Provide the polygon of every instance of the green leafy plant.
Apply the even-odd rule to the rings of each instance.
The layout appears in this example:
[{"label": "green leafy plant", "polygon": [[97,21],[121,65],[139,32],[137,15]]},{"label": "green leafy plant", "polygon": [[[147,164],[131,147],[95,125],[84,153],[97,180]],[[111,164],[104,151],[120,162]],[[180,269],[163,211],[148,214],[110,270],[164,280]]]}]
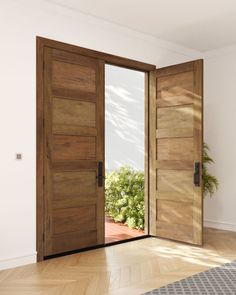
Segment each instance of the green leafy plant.
[{"label": "green leafy plant", "polygon": [[106,173],[105,188],[105,210],[107,215],[113,218],[115,222],[121,222],[125,224],[129,227],[139,229],[144,229],[144,173],[140,171],[134,169],[129,166],[123,166],[118,169],[112,172]]},{"label": "green leafy plant", "polygon": [[219,183],[216,177],[212,175],[208,172],[207,165],[210,164],[214,163],[213,159],[210,157],[209,152],[210,151],[208,146],[205,142],[204,144],[203,153],[203,168],[202,172],[203,182],[203,188],[204,196],[209,195],[212,197],[213,194],[217,191],[219,184]]},{"label": "green leafy plant", "polygon": [[[128,166],[123,166],[114,171],[106,173],[105,188],[105,207],[106,215],[112,217],[115,222],[122,222],[131,228],[144,229],[144,174],[142,171],[138,171]],[[210,195],[211,196],[215,193],[219,185],[217,178],[209,173],[208,169],[208,164],[215,163],[209,154],[209,146],[204,142],[203,157],[203,169],[202,173],[203,181],[203,188],[204,196]]]}]

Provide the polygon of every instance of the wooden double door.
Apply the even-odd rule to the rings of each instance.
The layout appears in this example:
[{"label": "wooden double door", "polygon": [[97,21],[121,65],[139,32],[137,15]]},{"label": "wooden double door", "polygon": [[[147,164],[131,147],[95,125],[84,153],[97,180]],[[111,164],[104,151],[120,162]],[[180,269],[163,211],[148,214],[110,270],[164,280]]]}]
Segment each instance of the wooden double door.
[{"label": "wooden double door", "polygon": [[44,257],[98,245],[104,244],[105,213],[104,208],[104,136],[104,98],[104,66],[106,62],[146,71],[146,136],[147,140],[146,149],[147,159],[145,175],[147,187],[146,192],[146,223],[150,225],[147,234],[202,245],[202,186],[201,173],[202,151],[202,61],[196,61],[156,70],[154,66],[133,61],[38,37],[37,94],[37,192],[37,242],[38,260],[42,260]]}]

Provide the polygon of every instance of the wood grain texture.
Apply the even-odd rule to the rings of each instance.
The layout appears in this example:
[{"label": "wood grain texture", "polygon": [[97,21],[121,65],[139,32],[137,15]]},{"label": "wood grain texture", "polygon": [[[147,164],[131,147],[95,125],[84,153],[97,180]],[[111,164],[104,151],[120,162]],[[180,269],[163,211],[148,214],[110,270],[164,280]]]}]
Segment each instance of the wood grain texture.
[{"label": "wood grain texture", "polygon": [[52,161],[55,162],[61,161],[65,162],[67,161],[88,160],[95,160],[96,156],[96,138],[94,137],[85,136],[63,135],[59,135],[57,134],[53,136],[53,148]]},{"label": "wood grain texture", "polygon": [[157,113],[157,108],[156,104],[157,100],[156,77],[156,73],[151,71],[149,79],[149,92],[150,90],[149,99],[149,187],[150,185],[149,194],[149,229],[150,235],[156,236],[156,192],[157,188],[156,167],[157,158],[156,147],[156,135]]},{"label": "wood grain texture", "polygon": [[77,208],[80,206],[85,206],[89,205],[93,206],[96,202],[97,195],[97,191],[96,170],[86,170],[78,171],[54,171],[53,176],[52,207],[54,209]]},{"label": "wood grain texture", "polygon": [[194,95],[193,91],[194,83],[194,77],[192,69],[191,71],[187,72],[177,72],[167,76],[167,75],[163,76],[159,75],[158,78],[157,90],[158,94],[158,99],[166,101],[171,100],[172,97],[175,102],[178,96],[178,101],[179,103],[181,98],[182,102],[181,104],[187,104],[192,103],[192,102]]},{"label": "wood grain texture", "polygon": [[186,242],[201,245],[202,243],[202,216],[203,212],[202,203],[202,182],[198,188],[193,183],[193,170],[195,162],[202,162],[202,128],[203,124],[202,115],[203,94],[202,85],[203,76],[202,61],[194,61],[188,63],[167,67],[163,69],[158,69],[153,75],[152,93],[150,106],[154,109],[150,111],[151,116],[150,121],[150,132],[155,135],[155,139],[151,138],[152,152],[150,154],[152,166],[151,170],[153,174],[150,185],[151,190],[150,199],[152,216],[151,223],[151,229],[156,225],[156,229],[152,229],[152,234],[157,236]]},{"label": "wood grain texture", "polygon": [[43,169],[44,147],[44,122],[43,112],[44,107],[43,94],[43,65],[44,61],[43,52],[43,47],[41,43],[40,39],[37,38],[36,43],[36,102],[36,110],[37,108],[36,117],[36,151],[37,155],[36,162],[36,208],[37,206],[36,215],[36,236],[37,258],[40,262],[43,258],[43,239],[44,223],[43,212],[44,208],[43,197],[43,177],[44,173]]},{"label": "wood grain texture", "polygon": [[96,171],[89,171],[83,170],[81,171],[64,171],[56,172],[56,170],[53,174],[53,200],[59,199],[64,197],[66,196],[75,197],[87,195],[88,196],[95,195],[97,186],[96,179]]},{"label": "wood grain texture", "polygon": [[171,170],[169,169],[180,170],[193,170],[193,164],[191,160],[190,161],[186,160],[157,160],[156,163],[156,169],[164,169]]},{"label": "wood grain texture", "polygon": [[43,255],[47,256],[86,247],[104,244],[104,223],[101,218],[104,217],[104,186],[98,187],[96,178],[98,162],[104,162],[104,92],[103,87],[104,83],[103,64],[99,60],[64,51],[45,47],[44,52],[44,114],[45,118],[44,141],[44,176],[45,180],[44,187],[44,244]]},{"label": "wood grain texture", "polygon": [[194,145],[193,138],[165,138],[163,139],[158,139],[157,144],[157,159],[159,160],[166,161],[176,161],[180,160],[187,161],[193,161],[193,151]]},{"label": "wood grain texture", "polygon": [[44,224],[43,233],[43,257],[52,253],[52,224],[51,220],[52,204],[51,200],[52,194],[52,177],[51,160],[53,147],[52,136],[52,91],[51,87],[52,71],[52,62],[51,64],[52,56],[52,51],[48,48],[44,48],[44,61],[43,76],[44,80],[43,86],[44,90],[43,95],[44,108],[43,112],[44,118],[44,137],[43,141],[44,147],[43,163],[44,167],[43,200],[44,211],[43,220]]},{"label": "wood grain texture", "polygon": [[88,128],[95,134],[96,128],[96,104],[91,102],[77,101],[67,99],[53,98],[53,132],[58,133],[66,133],[73,134],[77,132],[78,128],[80,133],[85,127],[89,127],[84,130],[89,131]]},{"label": "wood grain texture", "polygon": [[189,127],[191,128],[178,128],[164,129],[160,129],[160,128],[156,130],[156,136],[158,139],[165,138],[186,137],[191,137],[193,132],[193,128]]},{"label": "wood grain texture", "polygon": [[182,107],[162,108],[158,108],[157,115],[158,129],[173,129],[178,128],[176,129],[189,128],[193,128],[193,108],[190,106],[186,106]]},{"label": "wood grain texture", "polygon": [[[94,122],[94,113],[92,104],[96,105],[98,97],[101,103],[104,98],[104,64],[106,63],[146,72],[146,104],[149,100],[149,71],[154,70],[155,66],[153,65],[72,45],[40,37],[37,37],[37,252],[39,261],[43,259],[44,252],[43,245],[44,227],[50,228],[50,221],[44,222],[45,208],[43,193],[44,180],[48,174],[52,180],[54,174],[50,172],[51,168],[54,172],[77,171],[82,169],[90,170],[94,173],[97,169],[97,158],[89,161],[79,159],[73,162],[72,157],[66,160],[46,162],[54,158],[54,139],[60,143],[59,136],[74,136],[96,138],[96,156],[100,155],[99,159],[104,158],[104,148],[99,148],[99,141],[104,147],[104,123]],[[146,222],[148,218],[149,201],[148,199],[149,189],[149,114],[149,105],[147,105],[145,111],[146,139],[145,150],[145,186]],[[78,205],[78,201],[71,196],[66,199],[61,200],[53,199],[53,206],[60,208]],[[98,192],[100,201],[98,208],[97,220],[99,220],[100,228],[102,223],[104,228],[104,216],[102,216],[104,208],[102,197],[103,193],[101,188]],[[52,130],[53,136],[52,140],[48,139],[49,134],[45,137],[44,126],[44,118],[46,119],[50,117],[50,130]],[[95,118],[100,120],[104,114],[100,104],[95,110]],[[92,195],[86,199],[85,196],[80,196],[80,201],[84,203],[90,203],[95,201]],[[47,74],[47,82],[50,81],[51,87],[44,82],[44,77],[45,65],[51,64]],[[97,231],[97,237],[101,243],[104,229]],[[44,55],[48,50],[51,52],[46,58],[47,62],[44,59]],[[45,92],[44,88],[47,88],[46,95],[49,99],[45,102]],[[82,105],[86,110],[84,112],[80,111]],[[45,108],[55,111],[51,111],[44,112]],[[75,79],[69,77],[73,72]],[[64,157],[67,157],[69,153],[64,152]],[[98,140],[100,136],[103,136],[103,140]],[[59,143],[59,149],[63,147]],[[94,80],[96,85],[92,85]],[[89,81],[84,78],[85,75]],[[99,110],[100,116],[97,115]],[[99,129],[96,127],[100,124]]]},{"label": "wood grain texture", "polygon": [[79,54],[79,55],[93,58],[101,60],[109,64],[120,66],[141,71],[148,72],[153,70],[157,67],[154,65],[150,64],[118,56],[89,49],[57,41],[41,37],[37,37],[38,41],[45,46],[55,48],[59,50],[68,51],[72,53]]},{"label": "wood grain texture", "polygon": [[88,206],[80,206],[73,208],[67,208],[57,209],[57,208],[52,212],[53,218],[52,230],[53,236],[60,235],[66,233],[77,232],[78,234],[80,233],[86,235],[88,234],[88,231],[92,230],[96,231],[96,206],[86,205]]},{"label": "wood grain texture", "polygon": [[[171,224],[165,221],[158,220],[157,224],[157,228],[158,236],[162,238],[173,240],[180,240],[185,242],[186,243],[193,244],[193,233],[192,226],[186,223],[187,224],[180,224],[173,222]],[[170,210],[173,208],[169,208]]]},{"label": "wood grain texture", "polygon": [[[70,50],[69,51],[67,46],[65,46],[64,49],[57,49],[53,48],[52,53],[52,57],[54,61],[58,61],[63,63],[70,63],[74,65],[78,65],[80,69],[85,70],[88,74],[88,72],[92,72],[96,69],[97,65],[97,58],[89,57],[89,55],[88,54],[82,55],[78,53],[80,52],[74,53]],[[59,42],[55,42],[56,47],[58,47],[59,46]],[[85,81],[86,84],[92,82],[86,81]],[[95,77],[94,75],[94,79],[95,81]],[[77,46],[74,47],[78,48]]]},{"label": "wood grain texture", "polygon": [[[195,78],[194,89],[195,96],[194,103],[194,136],[193,134],[194,142],[194,161],[202,163],[203,153],[203,94],[203,60],[199,60],[194,63],[194,74]],[[203,198],[198,197],[203,195],[203,182],[201,177],[200,187],[194,187],[194,195],[193,204],[195,209],[193,216],[193,225],[195,229],[194,232],[194,239],[198,245],[203,243],[203,236],[202,229],[201,225],[203,224]],[[202,176],[202,169],[200,172]]]},{"label": "wood grain texture", "polygon": [[[97,133],[98,131],[97,140],[97,144],[96,148],[97,156],[97,161],[103,163],[103,174],[105,177],[105,81],[105,65],[104,61],[100,60],[98,64],[99,73],[96,78],[96,83],[98,86],[98,96],[99,104],[97,104],[96,121],[97,119]],[[104,179],[103,182],[103,186],[97,186],[97,216],[96,214],[97,221],[97,229],[98,227],[97,236],[97,244],[104,244],[105,234],[105,208],[104,185]]]},{"label": "wood grain texture", "polygon": [[[135,295],[144,293],[176,281],[186,278],[195,274],[223,264],[231,261],[236,260],[236,233],[219,230],[205,229],[205,243],[203,247],[198,247],[157,238],[149,238],[127,243],[48,260],[39,263],[2,271],[0,273],[0,295],[6,295],[78,295]],[[94,238],[93,232],[91,232],[91,239]]]},{"label": "wood grain texture", "polygon": [[81,249],[89,247],[87,246],[92,246],[97,244],[97,230],[89,230],[85,231],[79,232],[81,231],[70,232],[64,233],[66,234],[54,235],[52,237],[52,250],[51,248],[52,253],[61,253],[65,252],[72,251],[75,249]]},{"label": "wood grain texture", "polygon": [[[157,221],[162,221],[171,225],[173,224],[180,225],[184,225],[188,226],[189,221],[193,219],[193,206],[191,200],[189,203],[185,202],[184,204],[178,200],[169,200],[157,199]],[[190,231],[191,229],[191,224],[190,226]]]},{"label": "wood grain texture", "polygon": [[81,65],[68,63],[59,61],[53,61],[52,68],[52,77],[53,75],[52,84],[52,89],[65,89],[69,92],[71,90],[75,92],[76,90],[85,92],[94,93],[96,92],[95,77],[96,75],[95,70]]},{"label": "wood grain texture", "polygon": [[158,194],[162,193],[166,193],[167,196],[169,192],[170,193],[175,193],[184,197],[181,199],[187,198],[187,200],[191,199],[191,197],[193,193],[193,184],[192,186],[193,175],[192,171],[184,170],[174,170],[158,169],[157,174],[157,190]]}]

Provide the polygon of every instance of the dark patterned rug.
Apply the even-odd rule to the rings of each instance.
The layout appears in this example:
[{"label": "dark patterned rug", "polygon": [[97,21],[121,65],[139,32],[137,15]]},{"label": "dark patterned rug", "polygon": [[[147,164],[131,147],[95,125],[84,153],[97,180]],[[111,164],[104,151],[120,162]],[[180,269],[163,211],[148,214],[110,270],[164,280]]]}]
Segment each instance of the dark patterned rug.
[{"label": "dark patterned rug", "polygon": [[223,266],[210,269],[210,270],[197,274],[190,277],[168,285],[144,294],[142,295],[205,295],[236,295],[236,260],[235,262],[224,264]]}]

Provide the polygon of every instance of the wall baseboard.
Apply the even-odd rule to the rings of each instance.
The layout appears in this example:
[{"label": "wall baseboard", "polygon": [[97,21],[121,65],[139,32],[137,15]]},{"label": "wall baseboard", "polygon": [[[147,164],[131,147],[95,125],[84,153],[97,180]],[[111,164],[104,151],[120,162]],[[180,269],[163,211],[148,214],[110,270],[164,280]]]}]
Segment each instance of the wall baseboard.
[{"label": "wall baseboard", "polygon": [[207,227],[219,229],[223,230],[234,231],[236,232],[236,224],[233,224],[225,222],[221,222],[210,220],[205,220],[204,222],[204,226]]},{"label": "wall baseboard", "polygon": [[2,270],[12,268],[29,264],[36,263],[37,259],[37,253],[35,252],[36,253],[27,254],[22,256],[9,258],[0,260],[0,270]]}]

